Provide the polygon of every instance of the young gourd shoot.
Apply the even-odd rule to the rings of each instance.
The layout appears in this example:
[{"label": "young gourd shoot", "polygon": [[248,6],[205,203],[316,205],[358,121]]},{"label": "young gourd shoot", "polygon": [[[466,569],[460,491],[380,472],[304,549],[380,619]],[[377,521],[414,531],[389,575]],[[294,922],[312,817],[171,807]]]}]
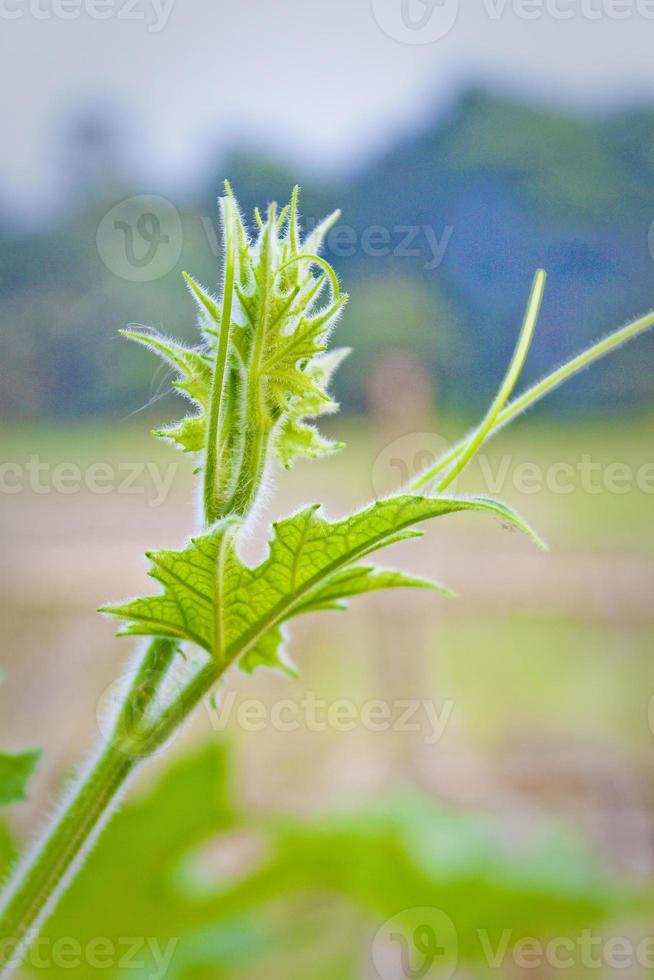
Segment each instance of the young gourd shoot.
[{"label": "young gourd shoot", "polygon": [[[297,457],[319,458],[342,448],[318,432],[315,420],[338,409],[330,391],[333,376],[348,350],[328,347],[331,335],[347,299],[331,266],[318,254],[326,233],[339,217],[335,212],[303,240],[300,232],[297,187],[287,208],[270,205],[265,220],[255,211],[255,234],[247,228],[230,187],[220,201],[224,258],[221,294],[217,300],[191,277],[185,278],[198,311],[200,342],[191,348],[153,331],[129,329],[122,333],[165,359],[176,373],[175,387],[191,401],[194,411],[177,423],[154,434],[193,456],[201,484],[202,524],[182,549],[149,551],[150,573],[160,586],[159,593],[104,606],[101,611],[123,621],[121,635],[144,637],[110,733],[69,790],[54,820],[15,870],[0,899],[0,937],[11,940],[0,972],[12,970],[35,938],[114,808],[134,772],[173,735],[203,697],[211,693],[232,663],[249,672],[262,665],[296,675],[286,648],[286,626],[299,615],[342,609],[350,598],[383,589],[413,587],[448,592],[442,586],[398,570],[368,564],[370,556],[388,546],[420,535],[419,525],[434,518],[465,511],[493,516],[543,542],[508,505],[490,498],[449,496],[446,491],[487,440],[563,381],[654,325],[651,313],[598,342],[511,401],[535,331],[545,285],[545,272],[537,272],[513,359],[486,416],[475,429],[396,494],[374,501],[348,517],[330,521],[314,503],[273,525],[267,558],[254,568],[240,558],[239,542],[243,527],[256,519],[258,502],[277,464],[289,468]],[[9,793],[4,777],[16,778],[20,765],[0,767],[0,801]],[[37,757],[22,758],[25,778]]]}]

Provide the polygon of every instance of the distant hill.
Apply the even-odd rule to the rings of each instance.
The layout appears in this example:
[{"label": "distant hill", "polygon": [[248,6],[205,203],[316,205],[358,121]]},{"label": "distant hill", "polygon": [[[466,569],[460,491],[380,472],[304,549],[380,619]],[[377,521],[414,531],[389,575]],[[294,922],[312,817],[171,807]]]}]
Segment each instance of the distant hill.
[{"label": "distant hill", "polygon": [[[6,416],[94,415],[134,409],[158,390],[149,359],[116,339],[115,328],[132,319],[163,326],[180,335],[192,336],[192,312],[177,273],[188,267],[210,284],[218,279],[211,225],[223,175],[228,173],[246,210],[273,197],[286,198],[295,179],[304,184],[303,211],[309,223],[338,204],[344,214],[326,249],[354,297],[339,332],[341,341],[356,347],[338,388],[346,409],[365,406],[362,379],[376,357],[388,348],[415,351],[433,374],[442,400],[455,407],[486,402],[513,345],[534,270],[542,265],[551,276],[540,331],[527,373],[534,375],[614,325],[654,307],[654,110],[644,109],[597,118],[582,117],[468,91],[448,115],[398,144],[341,185],[307,181],[284,165],[241,151],[219,162],[203,187],[190,188],[181,215],[184,237],[179,263],[165,278],[143,283],[125,281],[105,267],[97,255],[96,230],[112,201],[101,203],[102,189],[66,225],[38,236],[10,233],[0,220],[0,305],[5,343],[0,409]],[[620,360],[560,392],[551,408],[631,408],[650,402],[654,393],[654,338],[647,338],[620,354]],[[124,197],[141,191],[125,188]]]},{"label": "distant hill", "polygon": [[[654,306],[654,258],[647,243],[654,216],[654,112],[635,112],[601,120],[565,116],[551,110],[518,104],[471,91],[460,102],[447,119],[399,145],[364,171],[345,197],[344,212],[358,230],[377,223],[392,229],[402,226],[431,227],[440,241],[446,228],[452,232],[440,267],[426,270],[432,254],[423,233],[415,240],[422,253],[414,259],[361,259],[356,267],[371,275],[374,262],[384,263],[383,276],[404,267],[426,288],[440,291],[457,313],[457,327],[465,333],[468,362],[449,365],[465,399],[479,386],[487,393],[511,350],[534,269],[544,267],[551,277],[538,338],[529,366],[538,372],[612,326]],[[558,403],[574,403],[586,394],[597,405],[603,397],[601,381],[611,389],[610,401],[625,404],[653,397],[654,344],[651,337],[623,355],[622,372],[612,367],[561,392]],[[494,377],[485,378],[489,363]]]}]

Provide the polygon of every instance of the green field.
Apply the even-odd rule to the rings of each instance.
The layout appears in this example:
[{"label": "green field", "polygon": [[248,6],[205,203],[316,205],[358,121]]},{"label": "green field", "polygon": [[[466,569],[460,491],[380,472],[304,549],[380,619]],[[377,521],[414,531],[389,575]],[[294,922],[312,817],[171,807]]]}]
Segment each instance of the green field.
[{"label": "green field", "polygon": [[[458,491],[499,493],[513,503],[550,542],[549,555],[494,523],[461,515],[429,528],[425,543],[398,546],[395,562],[446,582],[461,595],[454,601],[426,594],[398,593],[355,602],[350,615],[323,614],[298,622],[290,647],[302,673],[298,683],[267,673],[233,674],[218,712],[206,706],[172,753],[182,759],[197,745],[228,743],[233,754],[234,800],[248,814],[282,813],[318,824],[284,831],[285,863],[257,874],[233,895],[243,911],[238,923],[198,904],[176,911],[183,925],[188,962],[214,964],[179,977],[237,977],[261,947],[258,976],[279,976],[272,964],[280,955],[291,977],[358,978],[358,940],[394,910],[399,879],[383,872],[387,858],[403,866],[386,833],[438,849],[442,842],[490,882],[487,898],[473,903],[468,879],[459,887],[448,865],[429,886],[411,870],[403,870],[404,905],[436,904],[453,909],[464,945],[502,900],[525,911],[524,930],[572,931],[620,908],[602,892],[572,891],[568,879],[582,857],[553,844],[552,855],[524,866],[532,891],[512,893],[518,879],[496,881],[493,861],[479,844],[481,814],[494,814],[501,828],[553,817],[587,838],[599,864],[626,881],[634,858],[648,852],[654,715],[653,496],[644,478],[654,458],[651,417],[567,427],[533,419],[498,438],[472,467]],[[21,492],[4,494],[2,513],[3,566],[2,613],[7,628],[0,702],[4,743],[19,746],[35,740],[50,747],[34,783],[33,801],[11,813],[17,833],[31,832],[57,781],[98,733],[96,707],[131,648],[93,611],[99,603],[150,587],[141,553],[153,545],[179,545],[194,504],[190,463],[145,435],[142,418],[120,424],[5,429],[2,457],[26,483]],[[434,432],[460,433],[456,423],[425,424],[421,434],[385,433],[351,419],[345,426],[348,448],[335,458],[281,475],[275,515],[320,497],[333,515],[383,489],[434,444]],[[92,936],[98,916],[111,936],[126,928],[120,909],[148,929],[149,906],[113,878],[111,853],[102,851],[55,923],[55,932],[76,927]],[[312,914],[343,938],[343,920],[352,923],[352,942],[321,952],[278,927],[294,910],[311,930]],[[364,894],[350,865],[339,865],[343,847],[356,847],[378,891]],[[139,848],[137,830],[137,810],[117,827],[113,847]],[[319,815],[336,808],[378,806],[383,811],[321,824]],[[415,793],[465,811],[471,835],[452,816],[438,815]],[[89,489],[88,473],[100,462],[115,481],[107,492]],[[103,874],[117,914],[92,904]],[[585,453],[604,492],[589,492],[580,469]],[[374,701],[389,705],[389,717],[382,725],[365,722]],[[245,545],[254,561],[265,549],[264,534],[255,530]],[[297,723],[290,728],[271,722],[280,699]],[[35,456],[42,465],[40,491],[32,487],[27,465]],[[557,477],[570,476],[572,492],[556,492],[550,474],[560,464]],[[247,713],[253,698],[264,716],[264,735]],[[259,816],[230,824],[238,842]],[[610,492],[616,462],[629,492]],[[429,846],[420,836],[432,820],[440,829]],[[141,473],[128,490],[118,484],[139,464]],[[346,700],[355,723],[344,724],[337,705]],[[272,952],[263,941],[271,927],[280,937]],[[68,492],[55,487],[67,463]],[[149,934],[169,935],[164,919]],[[203,869],[199,895],[210,888]],[[543,882],[556,868],[556,886]],[[531,465],[529,487],[519,484]],[[387,799],[404,800],[388,811]]]}]

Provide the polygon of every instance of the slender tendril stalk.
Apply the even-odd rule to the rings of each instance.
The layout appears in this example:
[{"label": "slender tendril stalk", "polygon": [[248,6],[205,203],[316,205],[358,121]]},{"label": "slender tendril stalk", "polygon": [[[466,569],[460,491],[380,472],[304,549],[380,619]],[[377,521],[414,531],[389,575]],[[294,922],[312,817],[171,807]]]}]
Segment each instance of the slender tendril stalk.
[{"label": "slender tendril stalk", "polygon": [[539,270],[535,276],[516,350],[500,388],[486,416],[477,430],[467,443],[437,487],[438,492],[442,492],[457,477],[477,451],[493,428],[499,415],[513,391],[523,368],[534,334],[542,302],[546,279],[545,271]]},{"label": "slender tendril stalk", "polygon": [[[123,704],[112,735],[100,752],[93,756],[86,770],[77,780],[59,813],[34,850],[18,868],[0,906],[0,975],[10,974],[20,963],[22,957],[37,936],[39,930],[62,895],[117,805],[131,777],[145,760],[165,744],[217,681],[220,673],[213,664],[205,664],[154,719],[146,721],[143,698],[136,703],[134,697],[147,681],[150,667],[155,661],[161,664],[161,644],[168,644],[168,640],[155,640],[148,649],[132,686]],[[150,703],[155,693],[151,685],[148,692]]]},{"label": "slender tendril stalk", "polygon": [[[563,383],[592,364],[631,340],[644,333],[654,326],[654,311],[619,329],[593,345],[530,387],[501,410],[489,429],[475,447],[475,452],[487,441],[498,433],[523,413]],[[406,485],[406,491],[416,492],[431,484],[437,477],[464,456],[466,461],[457,470],[458,475],[472,457],[467,453],[471,440],[477,441],[479,429],[474,430],[442,455],[432,464]]]},{"label": "slender tendril stalk", "polygon": [[[287,208],[269,207],[266,219],[255,211],[256,235],[251,238],[228,184],[221,203],[224,243],[224,275],[220,302],[187,276],[198,310],[202,343],[189,348],[157,333],[127,330],[123,333],[168,360],[177,374],[174,385],[194,403],[196,413],[155,434],[198,458],[198,471],[203,473],[203,532],[190,540],[182,551],[150,551],[151,573],[163,588],[163,594],[135,598],[100,610],[124,621],[123,634],[149,637],[130,685],[126,686],[108,737],[72,786],[55,818],[15,871],[0,898],[0,975],[17,965],[80,866],[132,776],[150,755],[163,747],[233,662],[249,673],[262,665],[295,674],[284,647],[284,625],[299,614],[342,608],[348,598],[381,589],[409,586],[448,591],[400,571],[367,565],[368,555],[415,534],[420,522],[463,511],[491,514],[537,538],[528,525],[505,504],[485,497],[457,498],[442,494],[488,438],[561,382],[654,324],[652,313],[599,342],[509,403],[532,340],[544,290],[545,273],[537,272],[513,359],[489,411],[477,428],[412,482],[404,493],[378,501],[340,521],[329,522],[313,504],[274,525],[268,556],[259,566],[247,566],[238,555],[237,534],[256,506],[266,471],[274,461],[288,468],[298,456],[316,458],[341,448],[318,433],[312,421],[338,408],[328,392],[332,376],[347,350],[328,350],[329,336],[347,299],[331,266],[318,253],[324,236],[339,216],[336,211],[302,241],[299,230],[297,187]],[[440,477],[436,494],[417,494]]]}]

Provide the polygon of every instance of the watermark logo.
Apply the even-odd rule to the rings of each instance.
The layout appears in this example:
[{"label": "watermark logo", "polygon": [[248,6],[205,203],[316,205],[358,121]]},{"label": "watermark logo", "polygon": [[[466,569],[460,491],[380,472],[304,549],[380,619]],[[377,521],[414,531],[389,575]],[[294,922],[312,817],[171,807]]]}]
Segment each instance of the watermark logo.
[{"label": "watermark logo", "polygon": [[182,222],[179,213],[171,202],[157,195],[142,195],[128,198],[115,205],[102,219],[97,229],[96,243],[99,256],[107,268],[118,277],[133,282],[149,282],[166,276],[178,263],[181,255],[183,240]]},{"label": "watermark logo", "polygon": [[[525,459],[512,453],[491,456],[480,451],[471,464],[483,492],[495,496],[501,496],[512,490],[524,496],[533,496],[544,493],[563,496],[581,493],[591,496],[607,495],[621,496],[638,493],[654,496],[654,458],[647,458],[636,464],[629,461],[597,459],[587,452],[574,459],[553,459],[547,462]],[[371,468],[371,481],[374,494],[379,498],[396,492],[416,478],[440,464],[432,482],[437,485],[456,463],[456,453],[451,443],[438,433],[425,431],[407,433],[387,444],[377,455]],[[448,483],[448,493],[455,493],[459,477]],[[427,489],[429,483],[416,489]]]},{"label": "watermark logo", "polygon": [[404,910],[385,922],[375,935],[372,945],[372,960],[380,980],[449,980],[455,973],[458,961],[458,936],[454,924],[448,915],[440,909],[431,907],[415,907]]},{"label": "watermark logo", "polygon": [[419,45],[433,43],[444,38],[455,26],[459,13],[459,0],[372,0],[372,8],[375,19],[382,30],[391,38],[405,44]]},{"label": "watermark logo", "polygon": [[151,757],[161,753],[185,730],[185,724],[179,727],[170,735],[160,741],[158,737],[170,697],[170,679],[165,671],[153,670],[142,676],[138,670],[131,670],[123,677],[113,681],[102,693],[97,703],[96,718],[98,729],[105,742],[132,759]]},{"label": "watermark logo", "polygon": [[[399,490],[421,474],[435,465],[437,461],[445,458],[452,448],[452,444],[435,432],[411,432],[398,437],[384,447],[377,456],[372,466],[371,477],[372,489],[376,497],[383,497]],[[454,480],[451,488],[455,489]],[[445,467],[441,476],[447,471]]]}]

